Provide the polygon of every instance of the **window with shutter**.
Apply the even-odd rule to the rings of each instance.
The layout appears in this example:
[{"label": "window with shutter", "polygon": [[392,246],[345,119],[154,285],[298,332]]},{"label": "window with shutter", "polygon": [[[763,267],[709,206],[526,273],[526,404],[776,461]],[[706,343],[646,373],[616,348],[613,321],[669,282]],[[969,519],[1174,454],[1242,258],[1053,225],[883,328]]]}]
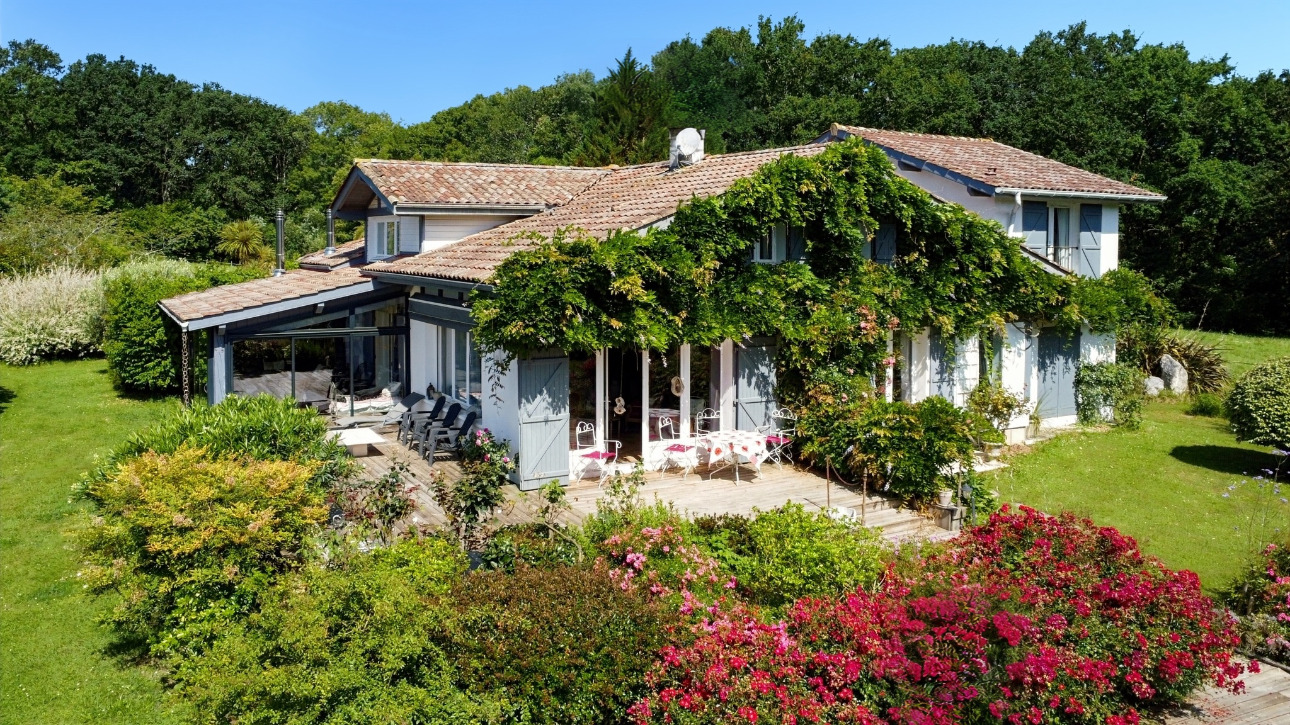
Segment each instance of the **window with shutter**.
[{"label": "window with shutter", "polygon": [[1036,202],[1029,201],[1023,202],[1022,219],[1022,228],[1025,246],[1038,255],[1047,256],[1048,250],[1048,208],[1046,202]]},{"label": "window with shutter", "polygon": [[880,223],[879,228],[873,240],[873,247],[872,260],[882,265],[889,265],[894,262],[897,252],[897,226],[892,223]]},{"label": "window with shutter", "polygon": [[1084,204],[1080,206],[1078,251],[1078,258],[1079,272],[1083,275],[1095,278],[1101,276],[1101,252],[1102,218],[1103,210],[1101,204]]}]

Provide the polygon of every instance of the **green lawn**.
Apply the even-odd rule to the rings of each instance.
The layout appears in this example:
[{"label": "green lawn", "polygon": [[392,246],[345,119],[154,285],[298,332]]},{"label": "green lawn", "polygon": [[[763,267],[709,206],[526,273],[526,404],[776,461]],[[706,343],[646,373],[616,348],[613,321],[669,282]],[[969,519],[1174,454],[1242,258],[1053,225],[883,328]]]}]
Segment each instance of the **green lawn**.
[{"label": "green lawn", "polygon": [[[1011,466],[993,475],[992,482],[1005,501],[1024,503],[1048,512],[1073,511],[1136,537],[1146,550],[1159,556],[1171,567],[1195,570],[1211,591],[1228,581],[1261,538],[1271,536],[1274,529],[1290,530],[1290,507],[1268,491],[1261,492],[1252,478],[1276,462],[1266,449],[1237,443],[1224,419],[1188,416],[1185,401],[1149,402],[1142,427],[1136,431],[1083,432],[1063,434],[1010,461]],[[1290,355],[1290,339],[1192,332],[1222,348],[1234,377],[1271,356]]]},{"label": "green lawn", "polygon": [[1188,332],[1184,334],[1195,336],[1206,343],[1218,346],[1221,350],[1233,379],[1238,378],[1256,364],[1272,357],[1290,356],[1290,338],[1262,337],[1209,332]]},{"label": "green lawn", "polygon": [[133,400],[118,397],[109,384],[103,360],[91,360],[18,368],[0,366],[0,723],[168,723],[180,720],[152,672],[120,663],[103,653],[109,638],[95,617],[111,604],[83,596],[75,576],[77,562],[67,531],[75,525],[80,505],[69,502],[70,484],[91,464],[93,456],[117,444],[130,432],[148,424],[174,402]]}]

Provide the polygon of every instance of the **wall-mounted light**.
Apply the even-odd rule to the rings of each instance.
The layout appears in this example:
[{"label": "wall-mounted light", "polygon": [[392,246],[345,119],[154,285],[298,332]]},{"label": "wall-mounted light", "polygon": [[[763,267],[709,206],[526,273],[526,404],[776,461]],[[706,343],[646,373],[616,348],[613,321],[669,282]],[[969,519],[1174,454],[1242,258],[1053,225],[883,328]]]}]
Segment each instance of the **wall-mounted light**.
[{"label": "wall-mounted light", "polygon": [[320,302],[315,305],[315,314],[321,314],[324,310],[325,304]]}]

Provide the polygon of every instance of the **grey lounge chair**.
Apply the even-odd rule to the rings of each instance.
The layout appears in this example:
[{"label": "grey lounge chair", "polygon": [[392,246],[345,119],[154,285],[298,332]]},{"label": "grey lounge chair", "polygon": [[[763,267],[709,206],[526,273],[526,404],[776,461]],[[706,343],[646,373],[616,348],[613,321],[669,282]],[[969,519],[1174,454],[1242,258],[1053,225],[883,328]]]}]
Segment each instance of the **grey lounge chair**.
[{"label": "grey lounge chair", "polygon": [[398,437],[398,442],[411,445],[413,437],[418,432],[417,425],[427,421],[434,421],[440,416],[448,399],[444,396],[439,396],[429,411],[420,412],[409,410],[403,413],[400,419],[400,427]]},{"label": "grey lounge chair", "polygon": [[461,404],[454,402],[448,409],[440,423],[432,420],[423,420],[415,424],[414,435],[417,441],[418,454],[424,457],[427,446],[427,440],[435,430],[455,427],[462,408]]},{"label": "grey lounge chair", "polygon": [[426,458],[432,465],[437,452],[444,451],[456,453],[460,458],[462,448],[463,436],[468,436],[478,417],[478,413],[472,410],[468,413],[460,426],[454,427],[436,427],[428,437],[430,448]]}]

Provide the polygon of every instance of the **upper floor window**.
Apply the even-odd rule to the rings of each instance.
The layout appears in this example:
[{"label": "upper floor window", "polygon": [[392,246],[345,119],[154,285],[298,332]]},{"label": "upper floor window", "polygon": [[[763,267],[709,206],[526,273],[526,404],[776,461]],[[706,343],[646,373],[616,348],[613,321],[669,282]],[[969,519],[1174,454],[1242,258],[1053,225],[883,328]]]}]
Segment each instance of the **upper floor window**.
[{"label": "upper floor window", "polygon": [[398,254],[400,238],[399,232],[402,225],[396,220],[394,221],[381,221],[376,223],[376,233],[375,240],[378,253],[388,257]]},{"label": "upper floor window", "polygon": [[806,258],[804,229],[797,227],[790,228],[783,225],[776,225],[763,235],[753,247],[751,257],[753,263],[777,263],[789,260],[800,261]]},{"label": "upper floor window", "polygon": [[1073,255],[1074,239],[1071,229],[1071,209],[1067,207],[1052,207],[1051,234],[1049,238],[1047,253],[1048,259],[1066,269],[1073,270]]},{"label": "upper floor window", "polygon": [[756,263],[773,263],[783,261],[783,235],[780,227],[777,225],[766,232],[754,247],[752,260]]}]

